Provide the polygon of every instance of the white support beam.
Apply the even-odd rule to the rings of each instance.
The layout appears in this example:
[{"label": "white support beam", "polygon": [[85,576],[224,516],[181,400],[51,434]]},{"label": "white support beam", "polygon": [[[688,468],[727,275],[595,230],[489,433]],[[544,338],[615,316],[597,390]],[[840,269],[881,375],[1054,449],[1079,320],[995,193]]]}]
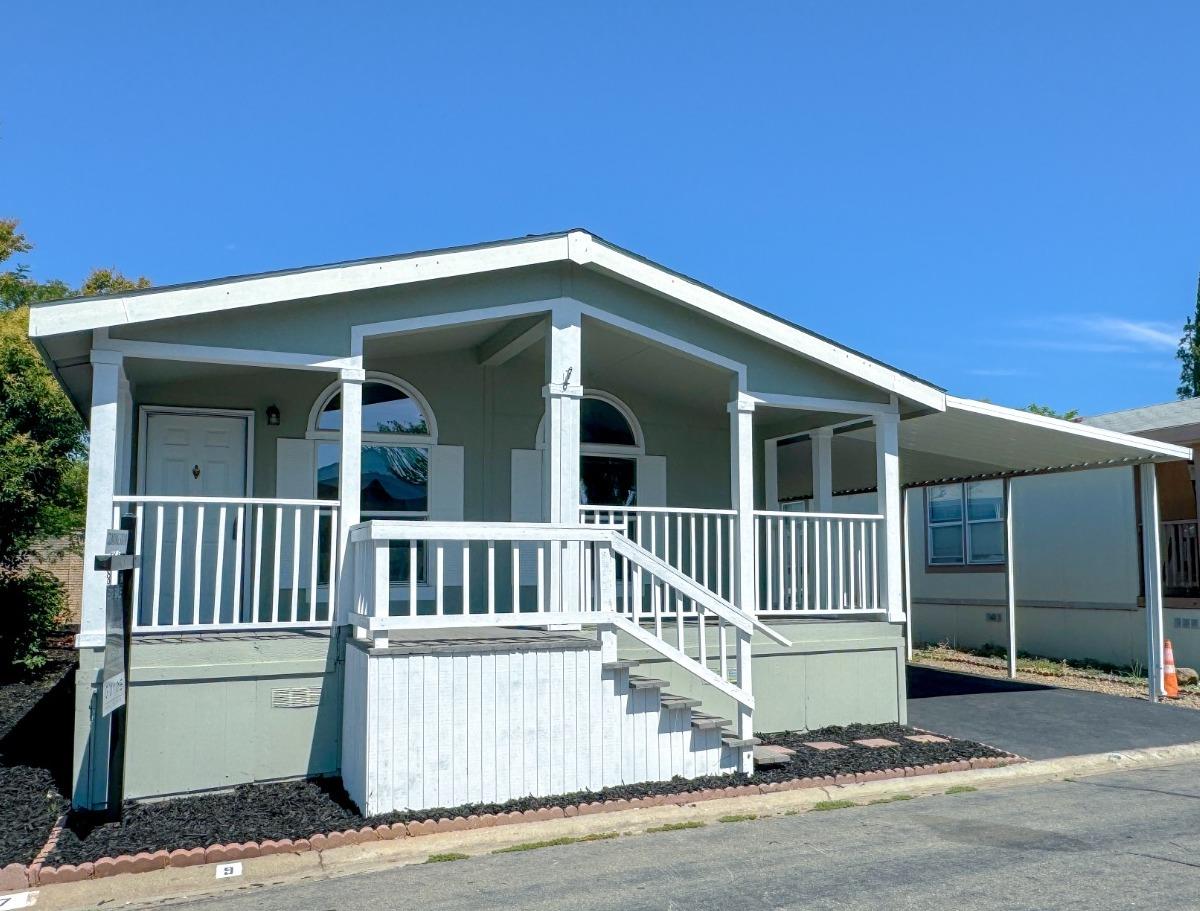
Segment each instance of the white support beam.
[{"label": "white support beam", "polygon": [[319,354],[195,345],[133,340],[110,339],[105,347],[121,353],[127,358],[134,358],[225,365],[332,372],[356,366],[356,358],[330,354]]},{"label": "white support beam", "polygon": [[[554,306],[548,321],[549,342],[546,346],[545,418],[544,483],[546,487],[546,521],[564,524],[578,524],[580,499],[580,404],[583,396],[582,375],[582,315],[577,303],[565,301]],[[581,549],[577,544],[550,549],[550,594],[553,610],[572,612],[579,610],[579,580]]]},{"label": "white support beam", "polygon": [[884,529],[880,549],[880,572],[883,589],[883,603],[890,622],[901,622],[905,620],[904,607],[901,589],[902,575],[902,545],[901,540],[899,446],[899,417],[895,414],[883,414],[874,417],[876,444],[877,468],[877,510],[884,518]]},{"label": "white support beam", "polygon": [[839,413],[854,415],[871,416],[885,414],[898,414],[898,405],[894,403],[881,403],[775,393],[756,392],[747,393],[758,405],[797,410]]},{"label": "white support beam", "polygon": [[362,418],[362,390],[366,372],[360,368],[342,370],[340,377],[341,419],[339,477],[339,556],[340,566],[338,591],[341,595],[340,602],[341,615],[340,622],[345,623],[353,609],[354,586],[348,584],[350,575],[355,570],[349,558],[350,529],[360,521]]},{"label": "white support beam", "polygon": [[735,604],[745,612],[753,615],[756,610],[758,584],[756,555],[754,545],[754,497],[753,418],[755,402],[742,394],[727,405],[730,417],[731,469],[731,505],[735,511],[736,573]]},{"label": "white support beam", "polygon": [[820,428],[813,431],[810,436],[812,449],[813,510],[820,513],[828,513],[833,511],[832,445],[833,435],[832,428]]},{"label": "white support beam", "polygon": [[96,556],[105,553],[107,532],[113,525],[113,499],[117,485],[119,441],[119,420],[121,385],[124,379],[122,355],[118,352],[94,349],[91,353],[92,373],[92,391],[89,425],[88,486],[84,550],[84,563],[80,631],[76,641],[78,647],[98,647],[104,645],[107,575],[93,569]]},{"label": "white support beam", "polygon": [[1161,701],[1163,694],[1163,609],[1159,509],[1155,465],[1138,465],[1142,534],[1142,558],[1144,599],[1146,614],[1148,659],[1147,664],[1149,699],[1153,702]]},{"label": "white support beam", "polygon": [[502,365],[544,338],[547,330],[546,320],[538,316],[533,316],[507,324],[476,347],[476,355],[478,363],[483,366],[494,367]]},{"label": "white support beam", "polygon": [[1005,478],[1003,484],[1004,510],[1006,614],[1007,650],[1007,671],[1010,679],[1015,679],[1017,674],[1017,628],[1015,575],[1014,520],[1012,478]]}]

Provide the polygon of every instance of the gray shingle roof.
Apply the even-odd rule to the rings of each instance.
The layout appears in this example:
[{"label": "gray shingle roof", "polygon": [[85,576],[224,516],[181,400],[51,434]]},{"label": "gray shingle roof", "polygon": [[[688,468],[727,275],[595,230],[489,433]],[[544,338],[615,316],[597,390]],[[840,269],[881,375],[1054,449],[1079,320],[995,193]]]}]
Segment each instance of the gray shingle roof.
[{"label": "gray shingle roof", "polygon": [[1082,423],[1092,426],[1120,432],[1133,434],[1195,424],[1200,424],[1200,397],[1118,411],[1084,418]]}]

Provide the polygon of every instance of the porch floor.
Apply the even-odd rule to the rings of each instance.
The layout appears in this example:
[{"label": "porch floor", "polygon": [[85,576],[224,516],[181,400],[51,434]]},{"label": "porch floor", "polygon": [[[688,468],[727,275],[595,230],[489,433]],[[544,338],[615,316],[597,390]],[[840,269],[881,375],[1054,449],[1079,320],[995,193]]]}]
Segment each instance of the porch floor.
[{"label": "porch floor", "polygon": [[592,636],[555,631],[513,628],[479,629],[419,629],[390,632],[388,648],[367,648],[369,654],[430,654],[529,651],[599,648],[599,641]]}]

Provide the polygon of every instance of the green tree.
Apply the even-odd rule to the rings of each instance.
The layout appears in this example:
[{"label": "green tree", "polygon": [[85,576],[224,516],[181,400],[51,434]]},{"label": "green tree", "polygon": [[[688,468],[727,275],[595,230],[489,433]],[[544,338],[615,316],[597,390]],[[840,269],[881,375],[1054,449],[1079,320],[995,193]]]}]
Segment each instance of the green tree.
[{"label": "green tree", "polygon": [[[86,432],[83,422],[42,361],[27,335],[29,303],[82,294],[106,293],[149,286],[146,278],[130,279],[113,269],[95,269],[77,290],[58,280],[37,282],[22,263],[0,273],[0,674],[15,664],[29,669],[43,663],[45,637],[56,626],[63,603],[61,587],[47,574],[26,568],[31,549],[39,541],[81,529],[86,506]],[[33,248],[13,220],[0,220],[0,265]]]},{"label": "green tree", "polygon": [[1076,421],[1079,417],[1079,413],[1077,409],[1073,409],[1063,412],[1057,411],[1050,406],[1033,403],[1026,406],[1025,410],[1034,414],[1069,421]]},{"label": "green tree", "polygon": [[1181,399],[1200,397],[1200,277],[1198,277],[1195,307],[1194,313],[1186,322],[1177,352],[1181,367],[1180,383],[1177,389],[1177,395]]}]

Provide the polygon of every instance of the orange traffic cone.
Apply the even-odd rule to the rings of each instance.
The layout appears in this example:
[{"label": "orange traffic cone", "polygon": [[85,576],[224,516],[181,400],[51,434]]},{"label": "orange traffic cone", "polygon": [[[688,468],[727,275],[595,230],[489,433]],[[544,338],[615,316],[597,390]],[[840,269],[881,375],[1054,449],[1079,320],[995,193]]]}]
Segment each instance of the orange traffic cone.
[{"label": "orange traffic cone", "polygon": [[1164,663],[1163,674],[1165,695],[1171,698],[1179,698],[1179,688],[1174,660],[1172,642],[1166,639],[1164,646]]}]

